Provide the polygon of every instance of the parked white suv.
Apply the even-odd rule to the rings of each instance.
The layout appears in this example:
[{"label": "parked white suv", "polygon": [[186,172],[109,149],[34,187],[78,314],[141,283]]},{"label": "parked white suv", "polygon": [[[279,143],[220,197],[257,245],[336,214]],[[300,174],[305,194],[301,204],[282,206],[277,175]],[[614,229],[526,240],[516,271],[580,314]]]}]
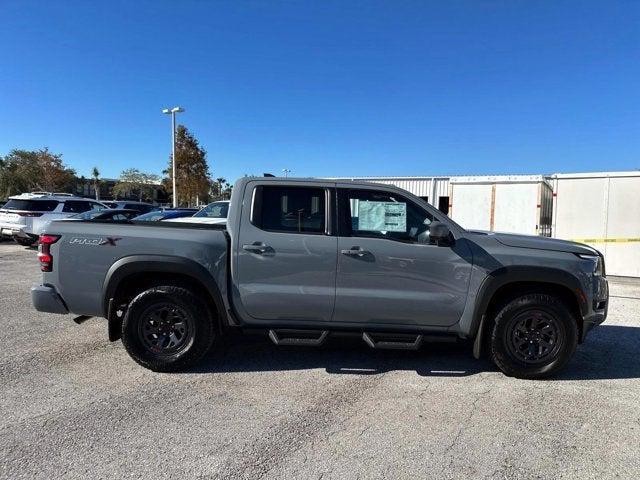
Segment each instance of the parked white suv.
[{"label": "parked white suv", "polygon": [[42,230],[51,220],[60,219],[91,210],[107,209],[107,206],[99,202],[89,199],[66,194],[39,192],[33,192],[10,197],[7,203],[0,208],[0,235],[11,237],[19,244],[27,246],[32,244],[36,241]]}]

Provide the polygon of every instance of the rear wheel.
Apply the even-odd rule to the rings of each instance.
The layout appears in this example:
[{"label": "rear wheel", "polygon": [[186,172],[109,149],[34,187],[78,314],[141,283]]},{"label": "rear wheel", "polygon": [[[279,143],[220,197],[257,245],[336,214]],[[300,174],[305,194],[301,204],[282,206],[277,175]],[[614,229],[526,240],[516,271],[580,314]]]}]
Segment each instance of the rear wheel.
[{"label": "rear wheel", "polygon": [[183,370],[191,366],[201,359],[212,346],[215,336],[214,322],[206,304],[188,289],[172,286],[159,286],[147,290],[136,296],[129,304],[122,324],[122,341],[129,355],[139,364],[154,371],[170,372]]},{"label": "rear wheel", "polygon": [[496,316],[491,339],[491,349],[493,360],[504,373],[511,376],[534,379],[553,375],[567,364],[575,351],[578,341],[578,332],[576,320],[564,303],[555,296],[543,294],[528,294],[515,299],[503,306]]}]

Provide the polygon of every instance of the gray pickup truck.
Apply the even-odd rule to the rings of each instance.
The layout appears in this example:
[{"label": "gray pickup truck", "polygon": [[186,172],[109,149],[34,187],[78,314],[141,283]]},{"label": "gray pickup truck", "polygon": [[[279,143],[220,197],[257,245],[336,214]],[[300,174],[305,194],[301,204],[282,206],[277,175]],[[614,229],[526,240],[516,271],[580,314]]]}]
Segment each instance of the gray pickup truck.
[{"label": "gray pickup truck", "polygon": [[226,225],[148,222],[55,221],[40,238],[39,258],[43,283],[32,288],[32,300],[36,310],[55,313],[105,317],[111,341],[121,338],[128,353],[140,364],[155,371],[181,371],[201,359],[219,337],[232,330],[266,333],[275,344],[319,346],[333,335],[357,335],[372,348],[416,349],[428,341],[468,340],[475,356],[488,355],[505,374],[526,378],[540,378],[555,373],[567,363],[590,329],[607,318],[608,292],[603,255],[586,245],[541,237],[467,231],[421,199],[393,186],[351,182],[249,177],[236,182]]}]

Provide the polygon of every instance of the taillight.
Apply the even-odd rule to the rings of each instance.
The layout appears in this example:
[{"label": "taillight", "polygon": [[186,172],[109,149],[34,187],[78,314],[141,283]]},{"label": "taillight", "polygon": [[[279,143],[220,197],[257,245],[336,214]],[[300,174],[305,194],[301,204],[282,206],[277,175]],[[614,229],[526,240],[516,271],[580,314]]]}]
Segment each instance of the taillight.
[{"label": "taillight", "polygon": [[19,211],[21,212],[14,212],[17,213],[19,216],[24,217],[39,217],[43,215],[43,213],[39,212]]},{"label": "taillight", "polygon": [[53,268],[53,259],[52,255],[50,251],[50,246],[59,240],[60,236],[43,234],[39,238],[39,251],[37,256],[41,267],[41,271],[46,272],[51,272]]}]

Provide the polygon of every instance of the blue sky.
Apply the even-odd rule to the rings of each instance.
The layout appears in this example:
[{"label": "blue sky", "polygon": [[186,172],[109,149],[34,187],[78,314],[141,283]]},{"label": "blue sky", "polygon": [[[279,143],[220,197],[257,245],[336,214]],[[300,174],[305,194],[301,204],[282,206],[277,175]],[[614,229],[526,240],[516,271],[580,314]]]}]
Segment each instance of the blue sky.
[{"label": "blue sky", "polygon": [[0,156],[12,149],[49,147],[80,173],[87,175],[94,164],[110,178],[129,166],[160,174],[170,154],[170,122],[160,111],[164,106],[183,105],[187,111],[178,118],[195,134],[208,153],[212,174],[232,180],[243,174],[279,173],[286,166],[297,176],[480,174],[621,170],[640,169],[640,1],[398,1],[179,1],[38,2],[3,0],[0,4]]}]

